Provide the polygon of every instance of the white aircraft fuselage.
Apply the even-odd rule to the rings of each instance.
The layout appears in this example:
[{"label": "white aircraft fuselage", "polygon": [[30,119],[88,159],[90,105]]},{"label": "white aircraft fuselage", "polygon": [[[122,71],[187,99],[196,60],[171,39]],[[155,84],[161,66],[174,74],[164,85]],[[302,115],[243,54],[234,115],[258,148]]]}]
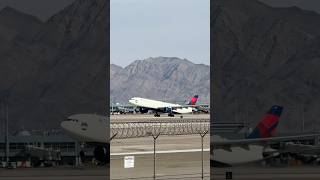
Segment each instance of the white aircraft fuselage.
[{"label": "white aircraft fuselage", "polygon": [[148,109],[158,110],[164,112],[166,111],[165,108],[169,108],[173,111],[172,112],[180,114],[192,113],[193,112],[193,108],[192,107],[188,107],[178,104],[169,103],[155,100],[143,98],[138,97],[134,97],[129,100],[129,102],[132,104],[139,107],[150,108]]},{"label": "white aircraft fuselage", "polygon": [[[230,165],[244,164],[247,163],[260,161],[267,158],[263,156],[263,152],[264,152],[266,148],[264,146],[260,145],[247,145],[249,146],[245,148],[241,147],[230,147],[230,149],[215,149],[213,146],[213,153],[212,153],[210,158],[211,160]],[[227,139],[219,137],[221,136],[213,135],[215,136],[211,136],[211,141],[214,147],[214,142],[224,142],[229,140]],[[272,149],[272,151],[276,152],[276,150]],[[275,152],[273,155],[277,155]],[[271,151],[270,147],[268,150]]]},{"label": "white aircraft fuselage", "polygon": [[259,161],[264,159],[263,155],[263,151],[264,147],[263,146],[253,145],[249,145],[249,150],[241,148],[242,147],[233,147],[231,148],[231,152],[227,150],[219,149],[213,150],[212,158],[215,162],[216,161],[231,165],[241,164]]},{"label": "white aircraft fuselage", "polygon": [[105,143],[109,143],[110,133],[110,131],[107,125],[108,121],[106,116],[97,115],[93,114],[78,114],[74,115],[70,115],[66,121],[61,122],[61,127],[72,137],[77,140],[81,142],[86,142]]}]

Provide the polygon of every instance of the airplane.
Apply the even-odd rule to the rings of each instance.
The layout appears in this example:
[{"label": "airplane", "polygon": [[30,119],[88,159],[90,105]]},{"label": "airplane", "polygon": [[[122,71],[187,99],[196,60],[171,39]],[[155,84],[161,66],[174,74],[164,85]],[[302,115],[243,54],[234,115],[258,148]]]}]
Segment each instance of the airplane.
[{"label": "airplane", "polygon": [[79,142],[84,142],[91,145],[95,146],[94,153],[95,158],[102,164],[107,163],[110,159],[106,156],[109,156],[110,140],[109,141],[110,135],[110,131],[108,127],[108,123],[110,122],[106,116],[99,115],[93,114],[77,114],[69,116],[66,121],[62,121],[60,125],[64,131]]},{"label": "airplane", "polygon": [[166,102],[149,99],[138,97],[134,97],[129,100],[130,103],[138,107],[139,107],[141,113],[146,113],[150,110],[156,111],[155,112],[154,117],[160,117],[160,114],[158,113],[168,113],[168,116],[174,116],[174,114],[183,114],[192,113],[196,105],[196,103],[198,99],[198,95],[195,95],[187,105],[184,105],[169,103]]},{"label": "airplane", "polygon": [[282,143],[295,142],[300,140],[304,140],[312,138],[320,134],[311,134],[290,136],[274,137],[277,126],[278,126],[280,117],[283,110],[283,107],[275,105],[270,108],[262,120],[251,133],[245,139],[229,140],[216,135],[211,136],[210,141],[213,148],[211,148],[210,158],[211,166],[216,167],[229,167],[253,162],[257,162],[265,159],[274,157],[279,155],[279,149],[273,148],[271,146]]}]

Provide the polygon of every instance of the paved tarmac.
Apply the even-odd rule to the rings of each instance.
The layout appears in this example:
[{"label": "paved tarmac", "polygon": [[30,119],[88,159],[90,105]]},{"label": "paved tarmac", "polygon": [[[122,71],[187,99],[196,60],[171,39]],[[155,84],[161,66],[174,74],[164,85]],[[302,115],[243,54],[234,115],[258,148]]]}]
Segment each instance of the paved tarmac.
[{"label": "paved tarmac", "polygon": [[104,167],[86,168],[64,167],[60,167],[58,168],[28,168],[6,169],[0,169],[0,180],[105,180],[109,179],[109,167]]},{"label": "paved tarmac", "polygon": [[226,179],[226,173],[227,171],[232,172],[232,179],[237,180],[319,180],[320,178],[320,167],[316,166],[304,166],[282,167],[258,167],[249,166],[245,167],[223,168],[211,168],[211,179],[218,180]]},{"label": "paved tarmac", "polygon": [[[162,136],[160,135],[156,142],[156,173],[157,179],[187,179],[194,180],[201,179],[201,139],[200,135],[170,136]],[[142,138],[117,139],[111,140],[111,178],[119,180],[122,179],[153,179],[153,137],[144,137]],[[209,135],[206,135],[204,139],[204,179],[209,179]],[[135,156],[135,167],[127,169],[124,168],[124,156]]]},{"label": "paved tarmac", "polygon": [[[200,180],[202,175],[202,169],[201,152],[185,152],[183,153],[172,153],[156,154],[156,179],[185,179]],[[111,174],[111,179],[115,180],[136,179],[153,179],[153,154],[142,154],[138,155],[135,155],[135,161],[134,168],[124,168],[124,156],[111,156],[111,168],[110,170]],[[209,179],[209,153],[207,150],[204,154],[204,179]]]},{"label": "paved tarmac", "polygon": [[[216,180],[224,180],[226,171],[232,171],[233,180],[320,180],[320,174],[319,167],[315,166],[274,167],[258,167],[248,166],[246,167],[222,168],[211,168],[211,179]],[[0,169],[0,180],[108,180],[108,167],[98,168],[80,168],[64,167],[62,168],[37,168],[15,169]],[[194,180],[201,179],[201,161],[199,161],[199,153],[180,153],[178,154],[166,154],[165,156],[159,155],[157,163],[156,174],[157,179],[177,179]],[[113,157],[112,162],[115,165],[111,167],[111,175],[113,180],[132,179],[140,179],[144,180],[153,179],[153,158],[149,156],[136,156],[136,164],[137,168],[127,169],[122,168],[123,164],[120,156]],[[208,169],[208,161],[205,161],[205,170],[204,179],[209,179]],[[179,175],[176,171],[180,171]]]}]

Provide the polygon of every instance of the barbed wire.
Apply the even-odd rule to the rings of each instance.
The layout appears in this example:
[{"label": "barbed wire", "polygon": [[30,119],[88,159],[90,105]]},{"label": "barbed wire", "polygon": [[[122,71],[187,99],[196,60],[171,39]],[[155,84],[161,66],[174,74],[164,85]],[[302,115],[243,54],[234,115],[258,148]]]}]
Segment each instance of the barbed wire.
[{"label": "barbed wire", "polygon": [[210,130],[210,121],[206,119],[207,120],[187,120],[183,119],[181,120],[156,120],[158,121],[152,120],[148,121],[130,122],[116,122],[110,124],[110,137],[117,139],[131,138],[140,137],[145,137],[154,135],[158,134],[165,135],[186,135],[203,133]]}]

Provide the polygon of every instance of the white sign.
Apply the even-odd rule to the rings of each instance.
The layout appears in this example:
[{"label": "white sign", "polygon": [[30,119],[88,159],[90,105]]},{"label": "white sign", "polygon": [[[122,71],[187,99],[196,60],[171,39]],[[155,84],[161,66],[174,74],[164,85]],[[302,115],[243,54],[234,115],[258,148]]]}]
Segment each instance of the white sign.
[{"label": "white sign", "polygon": [[124,159],[124,168],[134,168],[134,156],[125,156]]}]

